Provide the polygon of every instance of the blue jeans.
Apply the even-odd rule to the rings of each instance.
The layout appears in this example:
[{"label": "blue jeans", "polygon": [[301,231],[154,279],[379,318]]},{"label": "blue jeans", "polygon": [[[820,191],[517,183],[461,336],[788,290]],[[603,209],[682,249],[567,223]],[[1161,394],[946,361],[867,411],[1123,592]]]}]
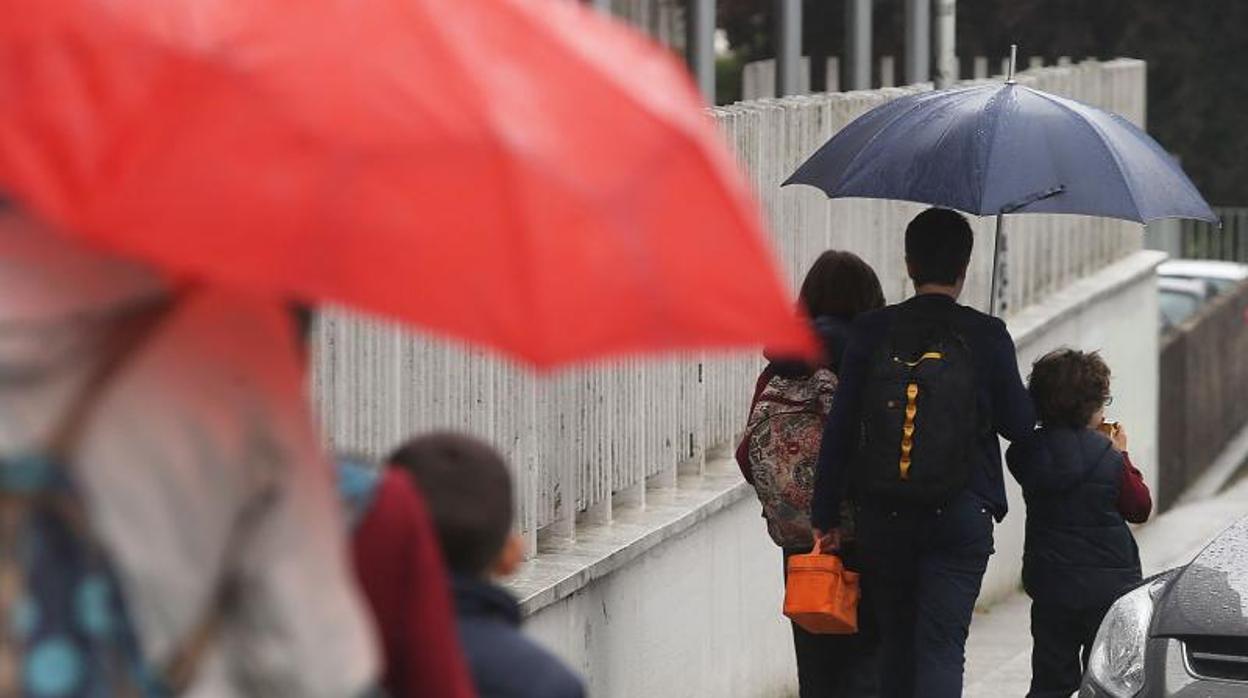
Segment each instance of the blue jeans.
[{"label": "blue jeans", "polygon": [[962,691],[966,641],[972,614],[989,557],[993,552],[993,520],[983,500],[967,490],[943,508],[910,509],[865,503],[858,510],[858,539],[863,568],[863,583],[870,586],[882,644],[880,695],[884,698],[958,698]]}]

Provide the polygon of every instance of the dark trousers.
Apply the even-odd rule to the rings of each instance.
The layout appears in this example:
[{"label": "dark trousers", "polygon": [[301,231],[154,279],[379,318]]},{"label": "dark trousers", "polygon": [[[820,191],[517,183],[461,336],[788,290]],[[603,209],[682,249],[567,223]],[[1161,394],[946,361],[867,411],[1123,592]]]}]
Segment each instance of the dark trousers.
[{"label": "dark trousers", "polygon": [[[798,674],[800,698],[875,698],[878,694],[879,660],[879,638],[874,619],[867,611],[870,595],[863,585],[859,609],[859,633],[852,635],[817,634],[808,632],[793,622],[792,627]],[[787,561],[792,554],[808,554],[809,550],[786,549],[784,553],[785,573],[787,579]],[[844,559],[850,569],[856,568],[852,550]]]},{"label": "dark trousers", "polygon": [[1032,678],[1028,698],[1067,698],[1079,689],[1098,627],[1108,609],[1074,610],[1048,604],[1033,602],[1031,610],[1031,629],[1033,640],[1032,663]]},{"label": "dark trousers", "polygon": [[993,521],[984,503],[972,493],[966,491],[944,508],[919,510],[894,508],[865,502],[858,510],[858,539],[863,568],[863,581],[869,588],[881,638],[881,670],[880,695],[886,698],[958,698],[962,692],[966,641],[973,611],[993,545]]}]

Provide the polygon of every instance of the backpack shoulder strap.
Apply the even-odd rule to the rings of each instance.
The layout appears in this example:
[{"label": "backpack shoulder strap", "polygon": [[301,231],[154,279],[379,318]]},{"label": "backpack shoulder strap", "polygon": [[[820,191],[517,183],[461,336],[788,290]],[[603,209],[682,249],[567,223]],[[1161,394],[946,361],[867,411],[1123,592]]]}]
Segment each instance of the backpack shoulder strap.
[{"label": "backpack shoulder strap", "polygon": [[165,295],[154,298],[146,298],[119,312],[120,316],[108,330],[98,350],[100,357],[81,385],[76,396],[63,413],[51,432],[44,448],[48,453],[66,463],[72,462],[72,456],[78,447],[89,419],[110,385],[136,355],[139,348],[151,338],[177,305],[175,299]]},{"label": "backpack shoulder strap", "polygon": [[[174,312],[183,293],[140,300],[114,320],[98,349],[100,357],[50,434],[45,450],[63,463],[72,463],[91,416],[108,389],[142,347]],[[155,672],[154,681],[172,695],[180,695],[190,686],[202,661],[221,634],[227,609],[234,603],[236,584],[230,571],[246,537],[277,495],[271,482],[244,507],[234,523],[225,546],[224,576],[198,621],[174,648],[169,657]],[[99,544],[88,528],[87,533],[92,544]]]},{"label": "backpack shoulder strap", "polygon": [[181,695],[189,689],[205,657],[221,636],[228,613],[238,602],[239,580],[233,570],[245,547],[245,541],[278,497],[275,482],[269,482],[244,507],[233,523],[224,548],[225,554],[222,564],[222,575],[211,598],[195,624],[174,648],[157,673],[157,678],[168,695]]}]

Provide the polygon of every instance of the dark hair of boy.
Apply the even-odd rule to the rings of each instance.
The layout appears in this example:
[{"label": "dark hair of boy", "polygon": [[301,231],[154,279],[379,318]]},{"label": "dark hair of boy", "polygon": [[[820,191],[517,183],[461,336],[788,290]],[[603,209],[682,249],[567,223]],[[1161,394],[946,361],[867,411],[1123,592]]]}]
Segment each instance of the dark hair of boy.
[{"label": "dark hair of boy", "polygon": [[884,306],[885,300],[879,280],[873,269],[857,255],[847,251],[830,250],[823,253],[811,266],[805,277],[800,290],[799,296],[811,318],[829,316],[844,320],[851,320],[861,312],[878,309]]},{"label": "dark hair of boy", "polygon": [[1047,354],[1035,362],[1029,380],[1029,391],[1036,406],[1039,419],[1045,427],[1068,427],[1078,429],[1088,427],[1093,415],[1109,400],[1110,370],[1097,352],[1084,352],[1064,348]]},{"label": "dark hair of boy", "polygon": [[406,470],[414,479],[427,500],[448,568],[454,573],[475,577],[485,576],[501,553],[511,532],[513,520],[512,483],[503,457],[487,444],[460,434],[441,432],[416,438],[401,447],[388,459],[388,463]]},{"label": "dark hair of boy", "polygon": [[969,224],[963,215],[948,209],[930,208],[917,215],[907,227],[905,234],[905,255],[911,277],[915,285],[935,284],[945,286],[955,285],[965,274],[972,252],[974,237]]}]

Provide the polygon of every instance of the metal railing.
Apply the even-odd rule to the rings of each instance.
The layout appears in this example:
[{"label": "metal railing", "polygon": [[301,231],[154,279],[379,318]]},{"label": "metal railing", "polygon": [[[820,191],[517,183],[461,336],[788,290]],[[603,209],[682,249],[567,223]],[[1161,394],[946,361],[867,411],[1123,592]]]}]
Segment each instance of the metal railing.
[{"label": "metal railing", "polygon": [[1198,221],[1182,221],[1180,231],[1180,253],[1183,258],[1220,260],[1248,263],[1248,207],[1215,207],[1215,211],[1221,220],[1221,227]]},{"label": "metal railing", "polygon": [[[517,483],[519,525],[535,551],[538,530],[554,536],[572,536],[579,522],[609,522],[614,508],[644,504],[648,489],[678,487],[678,473],[699,474],[708,450],[731,445],[744,421],[761,358],[757,351],[661,360],[629,360],[571,370],[541,379],[494,357],[358,316],[330,312],[318,326],[314,392],[330,442],[337,448],[382,454],[411,434],[435,428],[453,428],[480,435],[498,446],[510,459]],[[876,268],[890,301],[902,300],[908,291],[902,260],[903,229],[920,205],[862,200],[828,201],[822,193],[807,187],[779,187],[780,182],[831,134],[870,108],[922,87],[754,101],[711,110],[758,192],[774,235],[774,245],[795,290],[813,258],[832,246],[857,252]],[[1041,300],[1072,282],[1141,248],[1140,226],[1078,216],[1012,216],[1010,226],[1008,307],[1016,310]],[[1137,61],[1117,61],[1043,70],[1021,76],[1020,81],[1114,110],[1139,123],[1144,117],[1144,65]],[[963,301],[985,307],[990,263],[991,221],[975,221],[977,253],[969,276]]]}]

